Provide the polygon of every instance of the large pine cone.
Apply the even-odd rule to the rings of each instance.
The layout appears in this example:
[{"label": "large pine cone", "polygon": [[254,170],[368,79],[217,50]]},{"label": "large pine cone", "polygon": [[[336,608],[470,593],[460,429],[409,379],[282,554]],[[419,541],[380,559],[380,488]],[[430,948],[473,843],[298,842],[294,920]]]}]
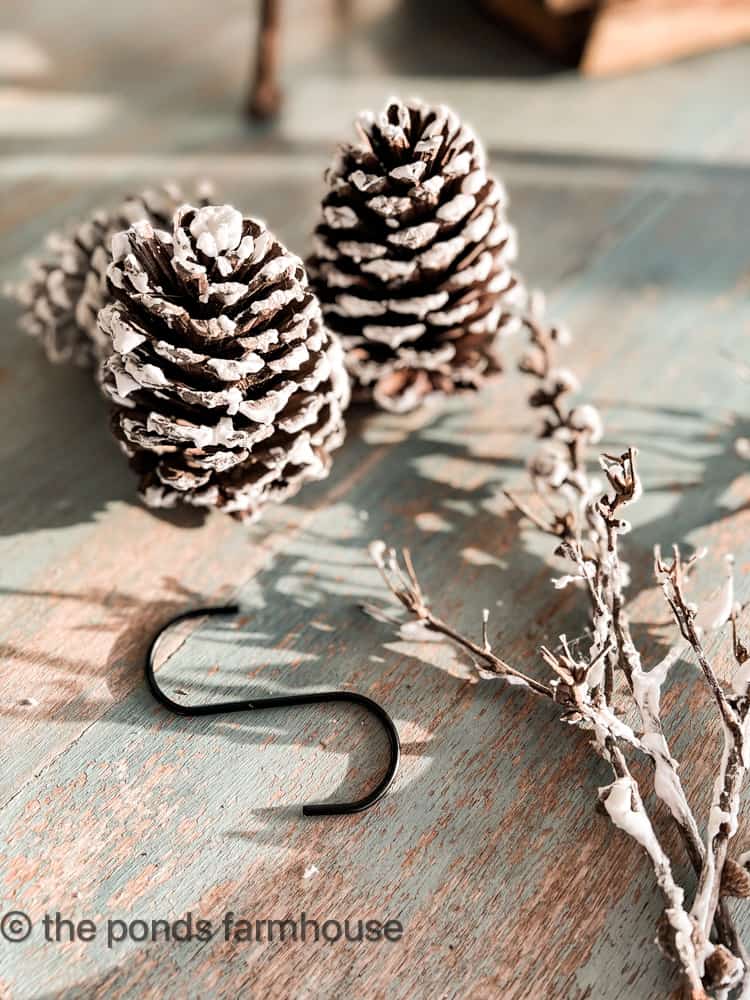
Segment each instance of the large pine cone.
[{"label": "large pine cone", "polygon": [[[97,314],[106,301],[106,270],[110,260],[110,242],[113,235],[137,221],[145,219],[160,227],[169,227],[176,207],[188,200],[176,184],[168,183],[159,188],[128,197],[113,210],[100,209],[65,233],[51,233],[47,239],[47,255],[29,261],[29,276],[8,291],[25,309],[19,321],[22,328],[41,341],[48,359],[55,363],[69,363],[96,371],[110,350],[110,341],[97,328]],[[201,184],[196,195],[199,204],[205,204],[210,195],[210,185]]]},{"label": "large pine cone", "polygon": [[505,218],[506,195],[500,183],[486,172],[484,152],[476,136],[450,109],[392,99],[382,114],[363,113],[357,122],[361,142],[342,146],[326,175],[327,189],[308,267],[328,325],[342,336],[348,366],[359,398],[372,398],[383,408],[402,413],[415,407],[431,394],[478,387],[487,374],[499,370],[498,335],[518,326],[512,310],[524,294],[510,267],[516,255],[515,235]]},{"label": "large pine cone", "polygon": [[171,507],[179,501],[198,506],[220,508],[244,520],[255,516],[268,500],[279,502],[295,494],[304,481],[323,478],[329,470],[330,452],[344,441],[343,411],[349,400],[349,384],[338,339],[324,327],[318,300],[309,288],[302,262],[286,250],[265,227],[228,206],[182,207],[175,213],[172,236],[142,221],[112,239],[113,261],[107,273],[113,302],[100,311],[99,329],[112,340],[114,352],[103,366],[103,387],[115,404],[112,427],[140,480],[140,493],[150,507]]}]

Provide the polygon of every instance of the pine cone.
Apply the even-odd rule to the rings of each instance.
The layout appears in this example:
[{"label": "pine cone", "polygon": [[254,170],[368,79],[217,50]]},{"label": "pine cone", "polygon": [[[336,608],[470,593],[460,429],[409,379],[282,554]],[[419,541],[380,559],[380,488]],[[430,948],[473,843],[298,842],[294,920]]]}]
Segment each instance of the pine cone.
[{"label": "pine cone", "polygon": [[[66,233],[51,233],[47,239],[47,255],[29,261],[30,274],[25,280],[7,290],[25,309],[18,323],[31,335],[41,340],[48,359],[54,363],[72,363],[80,367],[98,370],[101,362],[111,351],[109,340],[97,329],[97,314],[106,301],[106,271],[110,258],[109,245],[113,234],[144,218],[159,226],[169,226],[176,207],[187,200],[177,185],[168,183],[155,190],[147,190],[128,198],[114,210],[99,210]],[[210,191],[209,185],[199,186],[199,203],[206,204]]]},{"label": "pine cone", "polygon": [[172,507],[179,501],[202,507],[216,506],[244,520],[256,516],[267,501],[280,502],[296,493],[304,481],[324,478],[330,466],[330,454],[344,439],[343,411],[348,403],[349,384],[338,339],[324,327],[317,298],[310,290],[302,262],[286,250],[263,225],[228,206],[182,207],[175,213],[172,236],[142,221],[112,239],[113,261],[107,272],[113,302],[100,312],[99,327],[113,341],[114,353],[103,365],[103,387],[115,404],[112,427],[140,480],[140,493],[150,507]]},{"label": "pine cone", "polygon": [[522,300],[524,291],[509,267],[516,255],[516,235],[505,219],[506,196],[502,185],[486,172],[484,152],[475,134],[449,109],[393,99],[379,117],[366,112],[357,121],[361,142],[342,146],[325,178],[328,185],[308,267],[329,327],[340,334],[358,398],[373,398],[379,406],[398,413],[413,409],[431,394],[478,387],[486,375],[499,370],[498,337],[519,325],[511,307]]}]

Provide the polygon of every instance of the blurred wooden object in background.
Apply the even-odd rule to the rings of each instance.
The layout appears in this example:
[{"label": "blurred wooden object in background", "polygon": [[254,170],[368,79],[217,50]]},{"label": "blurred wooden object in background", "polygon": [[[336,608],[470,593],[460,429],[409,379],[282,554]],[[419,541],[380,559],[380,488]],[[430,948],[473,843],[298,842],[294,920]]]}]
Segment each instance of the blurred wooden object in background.
[{"label": "blurred wooden object in background", "polygon": [[[606,76],[636,70],[700,52],[723,47],[750,40],[750,0],[478,0],[479,6],[496,19],[510,24],[545,51],[567,63],[574,64],[586,76]],[[274,118],[280,110],[282,97],[279,81],[281,0],[260,0],[255,61],[247,108],[249,116],[259,121]]]},{"label": "blurred wooden object in background", "polygon": [[247,106],[248,115],[257,120],[265,120],[275,117],[281,108],[282,94],[279,82],[280,30],[281,0],[261,0],[259,14],[254,71]]},{"label": "blurred wooden object in background", "polygon": [[695,53],[750,40],[750,2],[746,0],[478,0],[488,13],[510,23],[551,54],[577,65],[585,75],[602,76],[625,72],[668,61]]}]

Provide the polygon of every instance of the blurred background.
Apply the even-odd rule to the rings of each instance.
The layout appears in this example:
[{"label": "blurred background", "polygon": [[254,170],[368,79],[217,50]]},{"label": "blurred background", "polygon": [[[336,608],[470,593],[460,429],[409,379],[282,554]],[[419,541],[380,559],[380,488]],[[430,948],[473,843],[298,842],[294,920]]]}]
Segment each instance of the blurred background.
[{"label": "blurred background", "polygon": [[[79,0],[4,0],[0,14],[0,181],[11,196],[37,208],[5,250],[17,257],[33,249],[50,224],[89,210],[98,196],[119,198],[128,185],[207,174],[224,183],[225,196],[244,199],[254,178],[284,190],[270,221],[301,253],[300,235],[315,215],[318,180],[335,144],[350,135],[353,116],[363,108],[379,108],[390,93],[450,103],[478,129],[495,161],[511,172],[521,163],[531,171],[550,163],[593,168],[627,163],[658,170],[663,164],[744,163],[750,153],[750,109],[746,100],[750,6],[746,0],[345,0],[183,0],[165,5],[138,0],[116,5]],[[254,189],[241,207],[262,216],[270,213]]]},{"label": "blurred background", "polygon": [[[747,88],[750,5],[746,0],[404,0],[224,0],[211,4],[193,0],[161,5],[138,0],[116,5],[79,0],[5,0],[0,17],[0,133],[6,153],[96,153],[100,177],[117,155],[136,152],[142,156],[206,156],[251,148],[301,154],[346,136],[352,115],[363,106],[380,106],[390,90],[456,103],[491,144],[513,153],[538,149],[640,155],[687,154],[692,147],[687,124],[714,128],[713,155],[739,153],[727,148],[731,100]],[[248,108],[258,117],[279,114],[271,128],[248,129]],[[62,173],[87,170],[86,162],[54,164]]]},{"label": "blurred background", "polygon": [[[750,152],[750,111],[746,100],[750,6],[746,0],[400,0],[222,0],[210,4],[197,0],[166,4],[135,0],[117,5],[78,0],[5,0],[0,16],[0,134],[3,151],[0,181],[23,185],[21,197],[40,175],[65,189],[69,212],[88,211],[98,190],[106,192],[114,179],[119,197],[124,185],[208,173],[227,182],[227,196],[237,191],[238,167],[245,178],[272,175],[277,185],[289,180],[275,224],[289,240],[288,217],[305,224],[315,212],[315,198],[300,178],[319,177],[335,143],[350,135],[352,117],[364,107],[379,108],[390,92],[450,103],[477,128],[497,161],[534,167],[554,156],[601,165],[618,158],[637,163],[712,161],[743,163]],[[33,214],[51,213],[38,227],[30,220],[13,252],[31,249],[63,200],[55,197]],[[262,203],[241,206],[263,216]],[[49,184],[38,197],[50,198]]]}]

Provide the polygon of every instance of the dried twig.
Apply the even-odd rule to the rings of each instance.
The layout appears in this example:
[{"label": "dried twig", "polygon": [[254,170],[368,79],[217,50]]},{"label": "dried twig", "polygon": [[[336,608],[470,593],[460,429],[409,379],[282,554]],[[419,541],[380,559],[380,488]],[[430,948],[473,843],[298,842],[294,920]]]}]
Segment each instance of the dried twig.
[{"label": "dried twig", "polygon": [[[732,690],[724,690],[705,650],[695,607],[686,597],[685,586],[697,556],[683,562],[676,547],[669,563],[655,553],[655,573],[684,643],[692,650],[719,711],[725,746],[716,780],[704,843],[661,724],[661,691],[670,671],[686,645],[675,645],[661,662],[645,671],[631,634],[625,603],[628,568],[619,555],[619,539],[631,529],[623,510],[642,495],[634,447],[619,455],[601,454],[599,462],[608,487],[602,492],[587,472],[587,454],[602,435],[602,422],[594,406],[568,403],[578,384],[572,373],[553,364],[556,347],[568,339],[565,330],[545,322],[542,297],[531,296],[520,318],[530,337],[518,367],[537,381],[528,403],[543,413],[540,443],[529,464],[533,500],[525,501],[506,491],[507,498],[538,530],[556,539],[555,554],[568,562],[567,572],[553,582],[557,588],[579,583],[587,595],[592,642],[584,654],[575,653],[563,635],[557,653],[542,646],[541,657],[554,676],[546,684],[517,669],[493,651],[488,635],[488,611],[482,613],[481,642],[475,642],[438,617],[430,608],[406,550],[401,568],[397,553],[381,542],[372,543],[371,553],[388,587],[409,614],[427,630],[449,638],[483,665],[482,676],[493,675],[555,701],[563,708],[562,720],[594,734],[593,749],[613,770],[613,782],[598,791],[601,804],[613,823],[639,843],[649,857],[665,904],[657,938],[663,950],[680,965],[687,996],[724,998],[737,987],[750,997],[750,961],[732,923],[723,893],[750,895],[750,881],[741,864],[728,858],[729,845],[737,829],[740,793],[748,756],[750,653],[739,637],[730,571],[720,611],[711,624],[716,628],[731,621],[736,669]],[[632,752],[646,757],[654,766],[654,792],[668,809],[699,879],[691,906],[686,905],[686,892],[673,875],[672,862],[657,837],[627,760]],[[627,724],[621,701],[636,715],[636,727]]]}]

